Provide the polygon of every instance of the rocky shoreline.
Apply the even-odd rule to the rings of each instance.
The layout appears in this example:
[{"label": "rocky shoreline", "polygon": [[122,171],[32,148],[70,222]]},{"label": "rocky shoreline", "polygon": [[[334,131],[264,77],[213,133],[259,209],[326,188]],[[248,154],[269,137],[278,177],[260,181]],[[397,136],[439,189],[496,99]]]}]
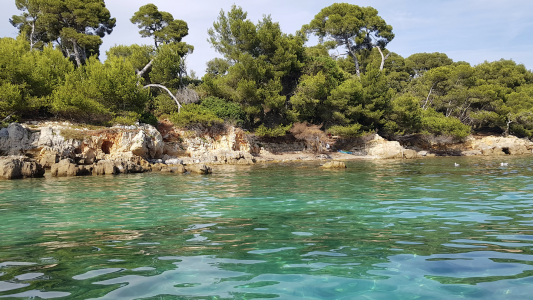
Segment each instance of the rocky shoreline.
[{"label": "rocky shoreline", "polygon": [[45,172],[50,172],[52,176],[79,176],[120,174],[154,172],[210,174],[214,165],[251,165],[259,163],[291,161],[374,159],[409,159],[434,157],[438,155],[487,156],[522,155],[533,153],[533,141],[512,136],[504,137],[492,136],[480,137],[472,136],[460,143],[443,145],[430,141],[388,141],[376,134],[357,140],[332,142],[332,149],[339,148],[345,153],[334,151],[318,151],[317,142],[296,140],[275,141],[263,140],[247,133],[239,128],[229,127],[221,132],[209,132],[200,134],[176,128],[167,123],[160,123],[158,128],[145,124],[95,129],[80,127],[67,123],[51,122],[29,122],[24,124],[12,123],[6,128],[0,129],[0,179],[10,179],[44,177]]}]

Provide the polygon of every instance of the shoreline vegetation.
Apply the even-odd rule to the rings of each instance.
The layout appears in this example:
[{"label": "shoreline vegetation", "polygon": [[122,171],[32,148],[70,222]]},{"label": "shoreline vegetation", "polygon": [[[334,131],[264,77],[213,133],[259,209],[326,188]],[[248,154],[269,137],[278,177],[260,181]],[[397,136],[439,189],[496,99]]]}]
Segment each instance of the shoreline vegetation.
[{"label": "shoreline vegetation", "polygon": [[[20,13],[9,20],[19,33],[17,38],[0,38],[0,132],[1,178],[39,177],[45,168],[57,176],[73,176],[153,171],[184,172],[199,166],[198,173],[210,173],[209,164],[248,164],[284,160],[338,160],[368,157],[382,159],[427,157],[449,155],[521,155],[533,152],[533,73],[523,65],[504,59],[471,66],[468,62],[454,61],[444,53],[417,53],[405,58],[386,48],[395,37],[393,26],[380,17],[376,9],[338,2],[321,10],[295,33],[284,33],[270,15],[256,22],[250,20],[243,8],[233,5],[228,11],[222,10],[207,31],[210,44],[222,56],[208,61],[202,79],[187,67],[187,59],[194,54],[194,45],[187,44],[188,24],[152,4],[142,5],[129,21],[138,26],[140,35],[151,41],[145,45],[116,45],[108,50],[106,61],[99,61],[101,40],[112,33],[117,21],[101,0],[81,1],[15,0]],[[319,37],[319,44],[307,45],[311,36]]]}]

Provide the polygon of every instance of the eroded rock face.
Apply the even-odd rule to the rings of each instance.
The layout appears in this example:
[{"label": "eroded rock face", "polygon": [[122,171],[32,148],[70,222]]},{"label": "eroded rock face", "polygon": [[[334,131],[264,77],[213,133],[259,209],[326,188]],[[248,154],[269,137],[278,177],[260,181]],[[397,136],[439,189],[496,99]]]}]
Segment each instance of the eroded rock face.
[{"label": "eroded rock face", "polygon": [[10,156],[6,157],[0,157],[0,178],[5,179],[35,178],[43,177],[45,172],[44,168],[37,162],[30,161],[25,157],[19,157]]}]

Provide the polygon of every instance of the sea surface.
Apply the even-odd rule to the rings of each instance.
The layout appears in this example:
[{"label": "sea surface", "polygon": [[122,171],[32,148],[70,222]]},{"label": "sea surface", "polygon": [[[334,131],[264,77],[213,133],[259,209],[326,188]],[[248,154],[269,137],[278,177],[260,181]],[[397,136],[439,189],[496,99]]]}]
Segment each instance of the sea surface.
[{"label": "sea surface", "polygon": [[[503,158],[443,158],[413,160],[348,162],[347,170],[321,170],[318,163],[302,163],[217,167],[214,175],[151,174],[0,181],[0,299],[303,299],[533,299],[533,157]],[[502,161],[508,162],[508,167],[499,166]]]}]

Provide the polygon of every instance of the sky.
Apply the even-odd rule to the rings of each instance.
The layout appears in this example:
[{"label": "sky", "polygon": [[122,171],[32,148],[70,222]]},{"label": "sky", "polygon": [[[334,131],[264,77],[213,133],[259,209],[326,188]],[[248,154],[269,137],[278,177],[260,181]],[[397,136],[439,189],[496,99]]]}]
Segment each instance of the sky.
[{"label": "sky", "polygon": [[[533,69],[533,1],[529,0],[368,0],[352,1],[348,0],[351,4],[374,7],[388,24],[393,26],[395,37],[388,45],[388,49],[405,57],[415,53],[428,52],[438,52],[445,53],[455,61],[466,61],[473,65],[488,61],[503,59],[511,59],[526,66],[529,70]],[[194,53],[188,57],[188,69],[193,70],[201,77],[205,72],[205,63],[215,57],[220,57],[207,41],[207,31],[216,19],[221,9],[228,11],[234,3],[248,12],[248,18],[255,22],[261,19],[263,15],[271,15],[273,21],[278,22],[285,33],[293,33],[300,29],[302,25],[309,23],[321,9],[335,3],[335,1],[297,0],[246,0],[198,0],[194,1],[144,0],[106,0],[105,2],[113,17],[117,18],[117,25],[111,35],[104,37],[101,53],[118,44],[126,45],[135,44],[153,44],[150,38],[140,38],[137,27],[128,20],[143,4],[154,3],[160,10],[170,12],[176,19],[181,19],[187,22],[189,27],[189,35],[182,40],[195,47]],[[11,15],[21,13],[16,9],[15,0],[0,0],[0,37],[15,37],[18,31],[8,22]],[[311,46],[317,42],[312,40],[307,44]]]}]

